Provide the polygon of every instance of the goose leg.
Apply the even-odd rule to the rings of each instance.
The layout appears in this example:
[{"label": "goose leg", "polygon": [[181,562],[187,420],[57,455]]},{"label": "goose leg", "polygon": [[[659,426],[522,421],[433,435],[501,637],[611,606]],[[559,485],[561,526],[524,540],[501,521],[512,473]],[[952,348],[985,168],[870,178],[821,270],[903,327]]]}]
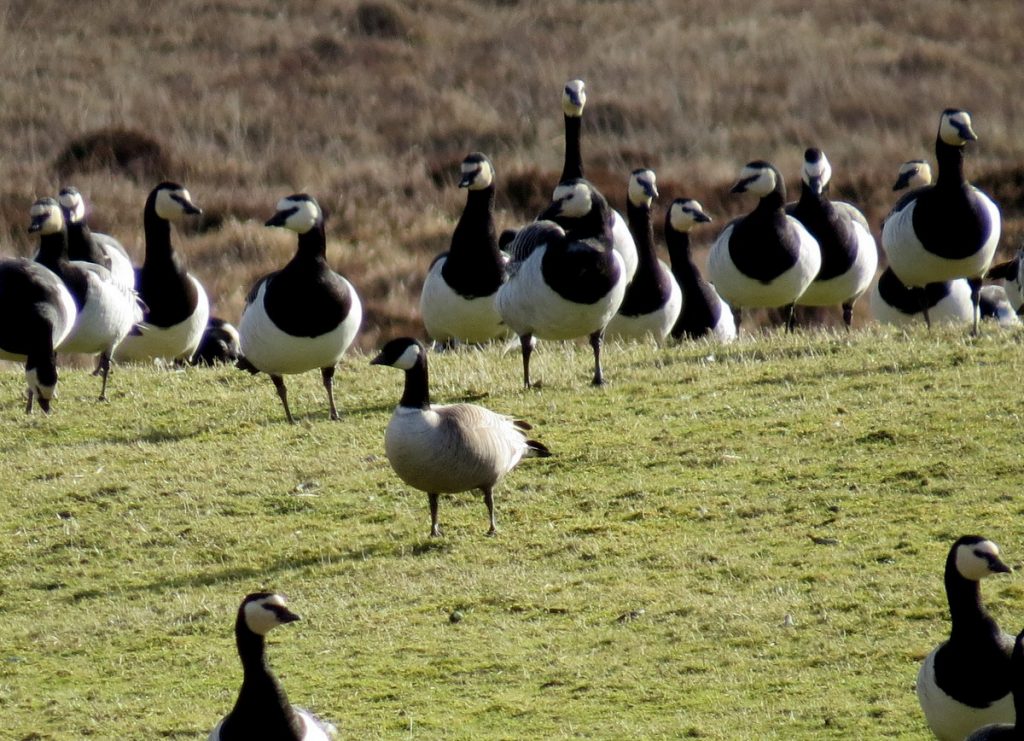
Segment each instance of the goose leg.
[{"label": "goose leg", "polygon": [[520,337],[521,346],[522,350],[524,387],[528,389],[531,388],[530,374],[529,369],[530,359],[534,346],[534,342],[532,334],[525,334]]},{"label": "goose leg", "polygon": [[439,495],[436,493],[428,493],[429,504],[431,520],[431,528],[430,537],[440,537],[442,534],[439,524],[438,517],[438,505]]},{"label": "goose leg", "polygon": [[915,289],[919,291],[920,303],[922,312],[926,325],[929,330],[931,329],[931,322],[928,309],[926,288],[928,286],[923,287],[925,288]]},{"label": "goose leg", "polygon": [[107,401],[106,391],[109,373],[110,373],[111,361],[109,352],[105,351],[99,355],[97,366],[97,371],[102,379],[101,392],[98,398],[99,401]]},{"label": "goose leg", "polygon": [[323,384],[327,392],[329,404],[330,420],[338,420],[339,416],[336,407],[333,392],[333,378],[335,371],[335,366],[321,368]]},{"label": "goose leg", "polygon": [[791,333],[794,331],[796,318],[795,315],[795,304],[789,304],[785,309],[787,312],[786,333]]},{"label": "goose leg", "polygon": [[34,397],[33,391],[29,388],[27,395],[27,402],[25,410],[26,414],[31,414],[33,405],[33,395]]},{"label": "goose leg", "polygon": [[483,492],[485,505],[487,506],[489,518],[489,529],[486,535],[493,537],[497,535],[493,498],[491,487],[485,487],[481,489]]},{"label": "goose leg", "polygon": [[742,311],[741,307],[731,307],[733,314],[734,320],[734,324],[737,335],[739,334],[742,318]]},{"label": "goose leg", "polygon": [[843,321],[848,332],[852,326],[853,306],[853,301],[842,303]]},{"label": "goose leg", "polygon": [[597,386],[602,386],[605,382],[603,376],[603,372],[601,362],[601,349],[603,342],[603,338],[604,328],[595,332],[590,335],[590,344],[593,349],[594,355],[595,367],[594,376],[592,381],[592,385]]},{"label": "goose leg", "polygon": [[274,384],[279,397],[283,405],[287,421],[291,424],[295,423],[290,411],[287,399],[287,391],[283,379],[280,375],[270,374],[270,377]]},{"label": "goose leg", "polygon": [[968,281],[971,293],[972,311],[972,336],[978,336],[979,332],[980,304],[980,291],[983,281],[979,278],[970,278]]}]

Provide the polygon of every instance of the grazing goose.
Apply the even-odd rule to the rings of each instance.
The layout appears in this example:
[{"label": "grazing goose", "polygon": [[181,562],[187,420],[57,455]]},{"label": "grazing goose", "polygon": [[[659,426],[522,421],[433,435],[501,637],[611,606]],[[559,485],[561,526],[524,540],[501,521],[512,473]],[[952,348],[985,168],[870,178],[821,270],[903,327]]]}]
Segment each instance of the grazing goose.
[{"label": "grazing goose", "polygon": [[931,283],[921,288],[909,288],[899,280],[890,268],[886,268],[871,288],[870,307],[872,318],[881,323],[904,327],[920,321],[926,308],[930,323],[947,323],[962,324],[971,322],[975,311],[971,301],[971,288],[965,279]]},{"label": "grazing goose", "polygon": [[68,260],[68,236],[62,209],[57,200],[50,198],[43,198],[36,201],[30,209],[31,222],[28,232],[39,234],[40,244],[36,261],[50,270],[64,282],[76,305],[77,315],[69,335],[58,348],[63,352],[99,355],[98,372],[103,378],[99,400],[105,400],[112,353],[142,317],[142,311],[134,291],[130,286],[116,280],[106,268],[91,262]]},{"label": "grazing goose", "polygon": [[1014,717],[1011,684],[1011,655],[1014,642],[1012,637],[1002,632],[981,603],[979,580],[992,574],[1011,572],[1010,568],[999,557],[999,549],[994,543],[980,536],[968,535],[955,540],[946,559],[944,580],[951,618],[950,637],[931,652],[924,661],[917,677],[917,695],[929,726],[938,739],[958,741],[985,724],[1013,722]]},{"label": "grazing goose", "polygon": [[235,634],[238,653],[243,669],[243,681],[234,707],[215,727],[209,736],[209,741],[249,741],[253,739],[272,739],[276,741],[326,741],[336,736],[336,729],[307,711],[291,705],[284,689],[270,668],[265,655],[265,636],[272,628],[299,620],[299,616],[289,609],[283,596],[269,592],[256,592],[246,596],[239,607],[235,625]]},{"label": "grazing goose", "polygon": [[240,340],[238,331],[232,324],[221,318],[210,316],[200,343],[190,362],[194,365],[212,366],[218,364],[231,364],[236,362],[241,354],[240,347]]},{"label": "grazing goose", "polygon": [[0,359],[25,363],[25,373],[28,389],[26,413],[31,413],[34,398],[38,398],[41,409],[48,414],[57,382],[56,349],[70,333],[77,315],[74,299],[60,278],[44,266],[26,259],[19,258],[0,261],[0,336]]},{"label": "grazing goose", "polygon": [[732,193],[754,193],[760,200],[751,213],[729,223],[712,245],[708,260],[709,277],[719,293],[733,308],[738,327],[743,308],[770,308],[789,307],[791,317],[787,327],[792,327],[792,307],[818,274],[821,266],[821,250],[815,239],[799,221],[785,213],[786,190],[782,176],[774,166],[764,161],[753,161],[744,166],[737,183],[731,189]]},{"label": "grazing goose", "polygon": [[406,484],[428,493],[431,521],[431,536],[441,536],[438,518],[438,498],[440,493],[454,493],[478,489],[482,492],[489,516],[488,536],[496,534],[493,494],[494,485],[524,457],[546,457],[551,454],[543,444],[526,438],[525,431],[531,429],[528,423],[498,414],[478,405],[464,403],[434,406],[430,404],[426,350],[417,340],[401,337],[387,343],[370,364],[393,366],[405,371],[405,383],[402,397],[388,424],[385,436],[385,451],[393,469]]},{"label": "grazing goose", "polygon": [[163,182],[155,187],[148,196],[144,209],[145,257],[142,267],[137,270],[135,285],[146,308],[142,330],[130,333],[115,351],[114,359],[120,361],[150,361],[155,359],[189,361],[198,346],[209,317],[209,301],[203,286],[185,267],[171,241],[171,221],[179,222],[189,215],[197,215],[202,212],[193,202],[188,191],[177,183]]},{"label": "grazing goose", "polygon": [[108,235],[91,231],[85,219],[86,210],[84,199],[77,188],[69,186],[61,189],[57,199],[64,213],[68,236],[68,258],[73,261],[84,261],[101,265],[109,270],[116,281],[124,285],[134,288],[136,276],[130,257],[119,241]]},{"label": "grazing goose", "polygon": [[1011,692],[1013,699],[1015,722],[1007,723],[990,724],[982,727],[967,737],[966,741],[1018,741],[1024,737],[1024,630],[1017,635],[1011,657]]},{"label": "grazing goose", "polygon": [[593,385],[604,384],[601,356],[604,329],[622,303],[625,287],[625,272],[621,256],[611,246],[609,207],[603,195],[586,180],[576,179],[561,184],[556,188],[553,202],[539,220],[520,229],[508,247],[510,255],[509,279],[498,291],[496,303],[503,320],[520,338],[523,356],[524,386],[531,387],[530,359],[535,338],[561,340],[589,336],[595,362]]},{"label": "grazing goose", "polygon": [[679,317],[671,331],[672,337],[676,339],[696,339],[710,335],[720,342],[730,342],[736,338],[736,326],[731,309],[719,296],[714,287],[703,278],[693,260],[690,248],[690,232],[698,223],[710,223],[712,219],[697,200],[686,198],[677,198],[670,205],[665,217],[665,237],[671,261],[672,271],[682,291],[683,302]]},{"label": "grazing goose", "polygon": [[1014,257],[991,267],[986,276],[990,279],[1000,279],[1004,280],[1003,286],[1007,299],[1017,314],[1021,313],[1024,308],[1024,278],[1021,268],[1024,263],[1024,249],[1019,249]]},{"label": "grazing goose", "polygon": [[264,372],[270,375],[283,405],[287,421],[294,424],[282,375],[299,373],[319,368],[328,398],[330,420],[339,419],[332,390],[335,367],[356,336],[362,319],[362,306],[356,291],[348,281],[329,267],[326,258],[326,240],[324,215],[316,200],[307,194],[296,194],[282,199],[277,205],[277,211],[265,224],[269,227],[283,227],[298,234],[296,254],[282,269],[258,280],[248,295],[239,326],[241,356],[237,366],[252,373]]},{"label": "grazing goose", "polygon": [[1010,300],[1008,291],[1003,285],[986,285],[981,288],[979,300],[979,315],[982,320],[991,320],[997,322],[1001,328],[1010,328],[1020,325],[1021,321],[1016,308]]},{"label": "grazing goose", "polygon": [[824,306],[841,305],[844,323],[848,330],[852,324],[854,302],[870,287],[878,265],[878,250],[865,216],[849,203],[830,200],[827,196],[832,170],[828,159],[819,148],[807,148],[802,169],[802,183],[800,200],[786,207],[786,212],[800,221],[817,241],[821,250],[821,267],[819,273],[795,303],[805,306]]},{"label": "grazing goose", "polygon": [[627,215],[630,230],[637,248],[638,260],[637,269],[617,313],[608,324],[606,336],[610,338],[639,339],[652,336],[659,342],[665,338],[674,325],[681,309],[682,297],[679,285],[667,265],[658,259],[655,248],[651,212],[652,201],[658,195],[655,173],[649,169],[638,169],[631,174],[628,186]]},{"label": "grazing goose", "polygon": [[437,342],[460,341],[470,343],[480,343],[505,335],[507,331],[494,305],[495,294],[505,279],[505,258],[499,248],[494,220],[495,174],[491,160],[481,153],[472,153],[462,161],[459,187],[467,189],[466,205],[453,234],[449,251],[438,256],[431,265],[423,285],[420,298],[420,310],[428,335]]},{"label": "grazing goose", "polygon": [[936,183],[911,191],[899,200],[883,223],[882,244],[893,272],[908,286],[915,287],[938,281],[967,278],[970,282],[975,313],[973,331],[977,332],[979,294],[982,278],[991,264],[1000,235],[1000,216],[998,207],[983,193],[968,183],[964,176],[963,151],[967,142],[977,140],[969,114],[964,110],[948,109],[942,113],[936,143],[938,174]]}]

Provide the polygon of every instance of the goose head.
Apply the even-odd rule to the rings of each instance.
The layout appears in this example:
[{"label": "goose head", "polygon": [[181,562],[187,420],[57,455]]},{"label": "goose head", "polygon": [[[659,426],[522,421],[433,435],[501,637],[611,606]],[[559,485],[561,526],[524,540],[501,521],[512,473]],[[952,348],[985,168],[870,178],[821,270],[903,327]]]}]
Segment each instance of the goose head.
[{"label": "goose head", "polygon": [[274,627],[299,620],[299,616],[288,609],[285,598],[279,594],[268,592],[256,592],[246,596],[240,605],[238,617],[239,627],[243,626],[249,631],[260,636],[265,636]]},{"label": "goose head", "polygon": [[577,118],[582,116],[586,100],[585,86],[583,80],[575,79],[566,83],[563,91],[562,102],[564,114],[567,117]]},{"label": "goose head", "polygon": [[272,227],[282,227],[300,234],[305,234],[323,223],[323,213],[317,201],[311,196],[303,193],[288,196],[280,200],[277,205],[275,214],[265,222],[265,226]]},{"label": "goose head", "polygon": [[72,186],[68,186],[61,189],[58,195],[58,202],[64,211],[67,221],[72,224],[78,223],[83,221],[85,216],[85,202],[79,190]]},{"label": "goose head", "polygon": [[551,202],[546,211],[537,220],[554,220],[558,218],[579,219],[590,213],[596,207],[598,193],[590,183],[580,178],[561,183],[554,189]]},{"label": "goose head", "polygon": [[960,537],[954,544],[951,549],[948,562],[962,578],[973,582],[977,582],[986,577],[997,573],[1008,573],[1013,570],[1000,559],[998,546],[993,542],[983,537],[974,535]]},{"label": "goose head", "polygon": [[908,188],[914,189],[930,185],[932,181],[932,172],[929,164],[923,160],[909,160],[900,165],[896,181],[892,187],[893,192]]},{"label": "goose head", "polygon": [[185,216],[198,215],[202,213],[201,209],[195,205],[188,190],[179,184],[167,181],[156,186],[149,196],[148,207],[151,203],[152,209],[156,216],[166,221],[179,222],[183,220]]},{"label": "goose head", "polygon": [[52,352],[39,357],[31,356],[27,358],[25,374],[29,392],[33,394],[43,412],[48,414],[50,410],[51,400],[56,396],[57,374],[55,359]]},{"label": "goose head", "polygon": [[487,156],[478,152],[468,154],[461,164],[461,178],[458,185],[461,188],[466,188],[470,190],[483,190],[493,185],[495,174],[493,164]]},{"label": "goose head", "polygon": [[426,350],[420,342],[412,338],[402,337],[387,342],[382,348],[376,357],[371,360],[371,365],[382,365],[394,367],[404,371],[409,371],[425,360]]},{"label": "goose head", "polygon": [[730,193],[751,193],[762,198],[774,192],[779,193],[784,199],[785,195],[785,186],[781,175],[775,167],[767,162],[758,160],[751,162],[744,166],[737,181],[731,188]]},{"label": "goose head", "polygon": [[713,220],[703,209],[702,205],[696,200],[687,198],[677,198],[670,205],[666,218],[667,226],[678,232],[687,233],[695,226],[700,223],[708,223]]},{"label": "goose head", "polygon": [[30,221],[28,232],[45,236],[57,233],[66,228],[62,210],[57,200],[49,197],[41,198],[34,202],[30,209]]},{"label": "goose head", "polygon": [[645,208],[650,208],[652,202],[659,194],[656,185],[656,176],[654,170],[642,168],[632,171],[627,190],[629,201],[635,206]]},{"label": "goose head", "polygon": [[819,148],[809,148],[805,151],[802,169],[802,182],[806,184],[813,193],[820,195],[826,191],[832,174],[832,169],[828,160],[824,153]]},{"label": "goose head", "polygon": [[963,147],[970,141],[977,141],[978,137],[972,128],[971,117],[967,111],[959,109],[947,109],[941,114],[938,135],[939,139],[947,145],[958,147]]}]

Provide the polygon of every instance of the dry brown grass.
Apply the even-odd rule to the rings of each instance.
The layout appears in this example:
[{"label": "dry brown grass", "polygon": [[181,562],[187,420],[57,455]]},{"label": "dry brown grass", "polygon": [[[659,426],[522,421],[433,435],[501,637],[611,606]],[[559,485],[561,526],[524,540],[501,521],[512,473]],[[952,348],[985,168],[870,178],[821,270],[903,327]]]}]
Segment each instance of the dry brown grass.
[{"label": "dry brown grass", "polygon": [[[357,285],[368,308],[362,346],[399,331],[422,334],[416,314],[420,281],[432,255],[445,247],[463,200],[451,177],[464,153],[478,149],[492,156],[500,178],[499,226],[513,225],[533,215],[558,176],[562,155],[561,86],[579,76],[588,82],[584,153],[589,173],[620,207],[629,170],[642,165],[657,169],[663,204],[680,194],[700,198],[721,223],[750,205],[725,193],[740,165],[754,158],[771,159],[788,175],[793,194],[803,148],[821,145],[834,163],[834,193],[860,204],[876,225],[893,200],[889,187],[898,162],[931,154],[939,112],[950,105],[971,109],[981,140],[971,153],[968,173],[1000,201],[1007,221],[1002,250],[1015,249],[1024,235],[1024,149],[1019,138],[1024,108],[1019,92],[1024,8],[1017,0],[993,0],[983,6],[951,0],[848,0],[810,5],[799,1],[698,3],[559,0],[543,4],[512,0],[381,0],[277,3],[270,0],[223,0],[213,3],[139,3],[111,0],[75,13],[56,0],[12,0],[0,14],[0,63],[9,73],[0,83],[0,161],[6,181],[0,191],[0,229],[6,254],[29,252],[24,217],[32,200],[72,180],[91,200],[94,229],[112,232],[141,256],[141,210],[146,193],[158,179],[149,165],[95,157],[72,175],[62,166],[75,143],[121,129],[149,140],[161,158],[155,168],[186,184],[208,214],[203,231],[177,235],[178,243],[210,291],[217,313],[235,320],[250,279],[288,258],[291,242],[259,224],[282,195],[302,190],[315,194],[330,211],[331,261]],[[699,236],[709,243],[715,228]]]}]

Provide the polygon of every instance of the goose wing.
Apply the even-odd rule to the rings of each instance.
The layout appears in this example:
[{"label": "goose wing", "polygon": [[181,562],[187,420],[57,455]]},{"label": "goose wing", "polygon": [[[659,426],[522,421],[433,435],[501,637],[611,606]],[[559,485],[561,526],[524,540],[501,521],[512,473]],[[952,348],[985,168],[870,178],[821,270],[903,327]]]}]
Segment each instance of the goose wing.
[{"label": "goose wing", "polygon": [[516,265],[525,261],[536,249],[551,242],[565,237],[565,230],[553,221],[541,220],[529,224],[518,230],[505,249],[509,256],[510,262],[510,270],[514,271]]}]

